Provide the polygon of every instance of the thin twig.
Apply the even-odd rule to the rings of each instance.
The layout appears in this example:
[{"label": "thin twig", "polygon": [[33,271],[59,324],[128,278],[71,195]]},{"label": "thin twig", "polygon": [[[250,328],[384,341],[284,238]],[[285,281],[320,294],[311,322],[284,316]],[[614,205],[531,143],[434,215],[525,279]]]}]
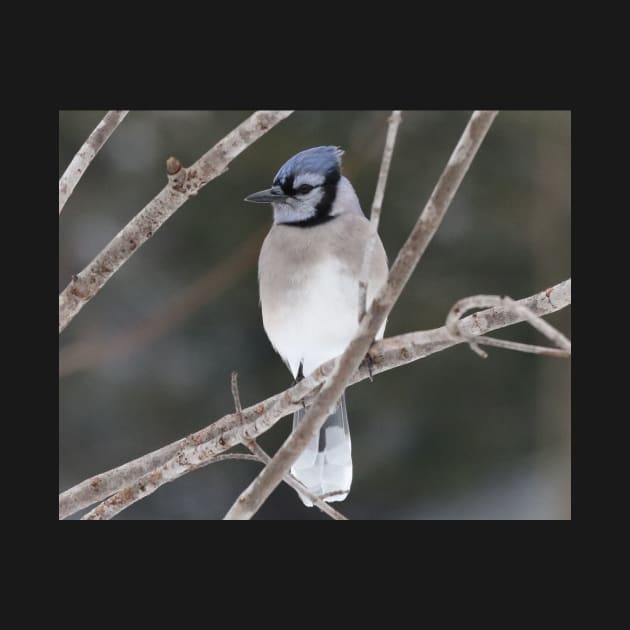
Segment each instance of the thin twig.
[{"label": "thin twig", "polygon": [[[567,358],[571,355],[571,343],[562,333],[541,318],[529,308],[507,296],[477,295],[461,299],[453,305],[446,318],[446,329],[455,337],[464,337],[473,351],[483,358],[487,358],[487,353],[480,348],[478,344],[482,344],[514,350]],[[560,351],[550,348],[512,342],[486,337],[478,337],[464,333],[460,330],[459,325],[461,318],[465,313],[474,308],[502,307],[517,314],[559,346]]]},{"label": "thin twig", "polygon": [[370,234],[366,244],[360,275],[359,290],[359,322],[366,313],[368,281],[375,244],[378,234],[378,229],[383,199],[398,129],[401,121],[401,110],[394,110],[388,120],[388,128],[379,173],[377,184],[370,214]]},{"label": "thin twig", "polygon": [[240,520],[249,519],[254,515],[276,487],[310,441],[322,427],[331,409],[337,401],[369,349],[377,332],[394,306],[428,244],[436,232],[478,149],[498,112],[494,111],[475,111],[472,116],[450,158],[431,196],[406,242],[401,249],[390,271],[387,283],[379,290],[357,331],[301,422],[289,436],[275,454],[272,460],[239,496],[224,518],[228,520]]},{"label": "thin twig", "polygon": [[238,386],[238,371],[232,371],[231,376],[231,390],[237,414],[242,417],[242,409],[240,401],[240,396]]},{"label": "thin twig", "polygon": [[[310,403],[312,396],[330,374],[338,358],[325,363],[307,377],[292,387],[242,410],[242,415],[231,413],[188,436],[122,465],[87,479],[59,494],[59,518],[63,519],[135,483],[145,475],[156,472],[181,452],[194,459],[198,451],[220,454],[245,440],[250,440],[266,432],[282,418],[302,407],[302,401]],[[454,337],[445,326],[433,330],[413,332],[385,339],[375,343],[370,350],[373,360],[372,371],[375,375],[421,359],[467,341],[462,337]],[[502,306],[477,312],[461,320],[459,329],[466,335],[482,335],[524,321],[523,316],[513,310],[507,310]],[[567,307],[571,302],[571,280],[568,279],[551,288],[518,301],[540,317]],[[349,383],[354,384],[370,377],[368,367],[361,365]]]},{"label": "thin twig", "polygon": [[533,327],[537,329],[559,347],[570,352],[571,350],[571,343],[568,338],[555,328],[545,321],[533,313],[527,308],[517,303],[511,298],[504,295],[501,299],[508,307],[514,310],[526,319]]},{"label": "thin twig", "polygon": [[60,214],[72,192],[96,155],[118,126],[130,111],[119,110],[121,111],[109,111],[93,131],[69,164],[59,181],[59,214]]},{"label": "thin twig", "polygon": [[519,352],[530,353],[559,358],[569,358],[572,352],[561,349],[522,343],[500,339],[492,337],[481,336],[474,339],[474,343],[481,345],[485,345]]},{"label": "thin twig", "polygon": [[226,171],[229,163],[271,128],[290,115],[292,111],[258,111],[248,118],[187,169],[174,158],[169,158],[167,165],[168,183],[105,247],[82,272],[76,275],[59,296],[59,332],[61,333],[88,301],[92,299],[113,275],[174,213],[188,198],[197,194],[206,184]]},{"label": "thin twig", "polygon": [[242,453],[229,453],[216,456],[213,460],[207,463],[215,463],[224,460],[244,460],[261,462],[260,458],[254,454]]}]

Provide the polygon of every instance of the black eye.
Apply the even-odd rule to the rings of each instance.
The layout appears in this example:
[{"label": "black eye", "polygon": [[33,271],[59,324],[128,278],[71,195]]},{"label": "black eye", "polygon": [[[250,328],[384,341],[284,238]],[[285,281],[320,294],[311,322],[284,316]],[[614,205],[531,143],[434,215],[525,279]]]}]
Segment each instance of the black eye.
[{"label": "black eye", "polygon": [[298,188],[296,192],[299,194],[305,194],[309,192],[313,189],[313,186],[307,184],[303,184],[298,187]]}]

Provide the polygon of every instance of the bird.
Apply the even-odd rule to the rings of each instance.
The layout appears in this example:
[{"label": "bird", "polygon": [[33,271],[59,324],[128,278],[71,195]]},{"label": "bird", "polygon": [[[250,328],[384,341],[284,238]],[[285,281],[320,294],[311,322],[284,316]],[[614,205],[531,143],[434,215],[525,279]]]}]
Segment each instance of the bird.
[{"label": "bird", "polygon": [[[364,254],[371,229],[352,184],[341,172],[341,159],[344,151],[336,146],[318,146],[301,151],[285,162],[274,177],[271,188],[251,194],[244,201],[260,204],[272,204],[273,223],[261,247],[258,263],[258,281],[263,327],[273,347],[290,370],[296,382],[308,376],[321,364],[343,353],[359,326],[359,283]],[[350,429],[344,393],[329,414],[318,435],[314,436],[292,466],[291,472],[313,494],[328,502],[342,501],[348,496],[353,478]],[[366,309],[387,279],[388,271],[387,255],[380,237],[376,235],[368,276]],[[306,412],[305,406],[294,413],[293,430],[299,425]],[[310,498],[300,492],[301,501],[308,507],[313,506]],[[374,339],[383,339],[386,322],[384,322]]]}]

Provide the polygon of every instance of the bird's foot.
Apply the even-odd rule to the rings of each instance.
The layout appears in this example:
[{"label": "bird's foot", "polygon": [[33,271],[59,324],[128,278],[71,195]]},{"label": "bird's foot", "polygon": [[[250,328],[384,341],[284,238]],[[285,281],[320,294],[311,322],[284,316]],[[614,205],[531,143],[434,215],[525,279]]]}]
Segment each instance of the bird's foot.
[{"label": "bird's foot", "polygon": [[372,369],[375,364],[375,360],[370,353],[369,349],[360,367],[366,367],[368,371],[370,381],[373,382],[373,373]]},{"label": "bird's foot", "polygon": [[302,380],[304,379],[303,370],[303,366],[302,362],[301,362],[298,369],[297,375],[294,379],[293,382],[293,386],[294,386]]},{"label": "bird's foot", "polygon": [[[297,385],[300,381],[304,379],[303,371],[303,367],[302,363],[300,363],[297,375],[294,379],[293,382],[293,386]],[[302,406],[304,410],[306,407],[305,403],[302,399]]]}]

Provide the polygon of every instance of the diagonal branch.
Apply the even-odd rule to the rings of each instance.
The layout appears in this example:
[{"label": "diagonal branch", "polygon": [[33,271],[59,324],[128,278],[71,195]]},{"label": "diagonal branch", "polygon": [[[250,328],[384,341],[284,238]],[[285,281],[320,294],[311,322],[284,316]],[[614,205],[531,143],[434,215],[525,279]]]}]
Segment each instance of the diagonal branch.
[{"label": "diagonal branch", "polygon": [[178,160],[171,158],[167,161],[168,184],[131,220],[93,260],[85,269],[75,276],[59,296],[59,332],[61,333],[88,301],[93,298],[118,269],[139,249],[188,198],[197,194],[206,184],[225,172],[230,162],[271,128],[290,115],[292,111],[258,111],[244,121],[187,169],[182,167]]},{"label": "diagonal branch", "polygon": [[[332,359],[321,366],[310,375],[292,387],[242,410],[241,414],[231,413],[190,435],[127,463],[88,479],[59,494],[59,518],[63,519],[136,483],[143,475],[158,471],[180,453],[188,457],[201,459],[219,454],[246,440],[251,440],[264,433],[280,420],[302,406],[302,401],[308,402],[331,372],[337,360]],[[437,329],[404,334],[377,342],[369,350],[373,360],[372,373],[377,374],[407,364],[466,341],[464,337],[454,338],[445,326]],[[523,316],[513,310],[507,310],[502,306],[478,312],[461,320],[460,329],[464,335],[482,335],[524,321]],[[540,317],[562,309],[571,303],[571,279],[518,302]],[[370,377],[368,367],[362,366],[351,379],[352,385]]]},{"label": "diagonal branch", "polygon": [[[125,509],[140,500],[155,492],[160,486],[185,474],[201,468],[207,465],[227,460],[245,460],[254,461],[265,464],[272,459],[256,442],[253,454],[237,453],[222,454],[208,459],[201,463],[194,466],[183,466],[175,473],[170,469],[171,474],[167,477],[157,471],[146,475],[131,486],[123,489],[110,497],[80,518],[80,520],[110,520]],[[298,480],[293,475],[289,474],[282,480],[292,488],[307,495],[311,501],[325,513],[335,520],[348,520],[347,518],[320,498],[314,495]]]},{"label": "diagonal branch", "polygon": [[354,337],[337,363],[333,372],[300,423],[274,455],[273,460],[241,494],[225,516],[227,520],[242,520],[251,518],[277,486],[312,438],[317,434],[366,354],[376,334],[395,304],[430,241],[437,230],[480,145],[498,112],[494,111],[475,111],[472,116],[450,158],[431,196],[406,242],[401,249],[390,271],[387,283],[381,288],[374,299],[368,312],[362,320]]},{"label": "diagonal branch", "polygon": [[109,111],[93,131],[69,164],[59,181],[59,215],[78,182],[87,169],[94,158],[112,134],[130,111],[119,110],[121,111]]},{"label": "diagonal branch", "polygon": [[378,231],[381,210],[394,147],[401,119],[401,110],[394,110],[388,120],[388,127],[377,184],[370,215],[370,235],[366,244],[360,275],[359,290],[359,315],[358,322],[362,319],[366,311],[368,280],[370,267]]},{"label": "diagonal branch", "polygon": [[[161,485],[166,482],[159,472],[153,472],[141,478],[134,486],[126,488],[112,496],[89,512],[82,516],[80,520],[109,520],[134,503],[151,494]],[[261,462],[260,458],[256,455],[243,453],[227,453],[218,456],[190,469],[188,472],[198,469],[206,465],[228,460],[245,460]]]}]

